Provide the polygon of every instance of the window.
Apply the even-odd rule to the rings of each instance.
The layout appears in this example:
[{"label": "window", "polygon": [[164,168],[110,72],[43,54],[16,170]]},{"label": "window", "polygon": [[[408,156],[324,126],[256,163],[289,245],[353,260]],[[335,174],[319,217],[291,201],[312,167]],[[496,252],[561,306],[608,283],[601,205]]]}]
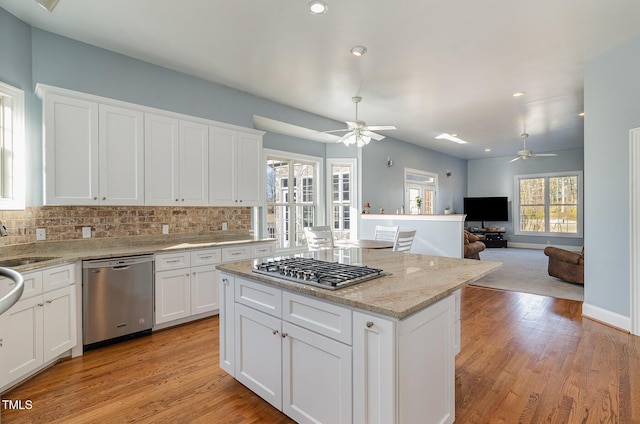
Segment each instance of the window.
[{"label": "window", "polygon": [[[436,207],[437,173],[405,168],[405,212],[415,214],[419,213],[432,214],[436,212]],[[420,198],[421,206],[418,206],[417,198]]]},{"label": "window", "polygon": [[577,172],[515,176],[515,186],[516,192],[514,198],[516,202],[515,209],[515,234],[575,237],[582,237],[582,171]]},{"label": "window", "polygon": [[335,239],[342,240],[356,238],[356,230],[358,210],[357,198],[356,169],[356,159],[328,159],[327,163],[328,187],[328,199],[330,223]]},{"label": "window", "polygon": [[23,91],[0,82],[0,209],[24,209],[24,161],[23,157],[24,141],[24,95]]},{"label": "window", "polygon": [[267,152],[267,187],[266,228],[268,236],[276,239],[276,248],[281,249],[288,249],[304,246],[304,228],[315,225],[319,220],[319,212],[322,206],[318,203],[320,159],[305,157],[294,157],[288,153],[276,152]]}]

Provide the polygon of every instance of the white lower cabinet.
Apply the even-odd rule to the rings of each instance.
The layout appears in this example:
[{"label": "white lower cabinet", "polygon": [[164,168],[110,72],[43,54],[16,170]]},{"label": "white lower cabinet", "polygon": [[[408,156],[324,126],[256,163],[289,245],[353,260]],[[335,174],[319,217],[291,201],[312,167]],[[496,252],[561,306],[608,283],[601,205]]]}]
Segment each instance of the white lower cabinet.
[{"label": "white lower cabinet", "polygon": [[214,265],[220,262],[221,252],[219,248],[156,254],[155,259],[156,270],[155,275],[155,326],[215,311],[219,308],[218,295],[218,272]]},{"label": "white lower cabinet", "polygon": [[317,298],[304,296],[268,285],[223,273],[220,278],[220,367],[298,423],[454,423],[455,371],[454,365],[456,306],[453,294],[402,320],[353,309]]},{"label": "white lower cabinet", "polygon": [[[66,265],[45,270],[24,273],[26,286],[20,301],[0,317],[0,389],[10,383],[15,383],[39,369],[44,365],[76,346],[77,340],[75,265]],[[46,292],[48,287],[64,286]]]}]

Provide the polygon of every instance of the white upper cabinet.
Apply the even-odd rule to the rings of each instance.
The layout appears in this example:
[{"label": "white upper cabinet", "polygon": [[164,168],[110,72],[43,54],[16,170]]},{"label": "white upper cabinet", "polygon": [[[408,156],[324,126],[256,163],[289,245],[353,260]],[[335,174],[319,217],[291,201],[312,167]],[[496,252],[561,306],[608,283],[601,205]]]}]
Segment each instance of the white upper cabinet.
[{"label": "white upper cabinet", "polygon": [[147,205],[164,206],[204,206],[208,204],[208,125],[147,113],[145,117],[145,197]]},{"label": "white upper cabinet", "polygon": [[105,105],[99,105],[99,186],[100,204],[109,205],[144,205],[144,114],[140,111]]},{"label": "white upper cabinet", "polygon": [[98,104],[91,102],[50,94],[44,100],[44,135],[45,191],[44,202],[48,205],[94,205],[98,203]]},{"label": "white upper cabinet", "polygon": [[209,200],[211,205],[220,206],[257,206],[261,205],[262,180],[261,176],[264,170],[261,165],[262,135],[211,126],[209,131],[210,137],[209,164],[210,162]]},{"label": "white upper cabinet", "polygon": [[104,105],[93,102],[48,93],[44,101],[45,138],[45,204],[52,205],[142,205],[144,201],[143,192],[144,183],[143,174],[143,115],[140,111]]}]

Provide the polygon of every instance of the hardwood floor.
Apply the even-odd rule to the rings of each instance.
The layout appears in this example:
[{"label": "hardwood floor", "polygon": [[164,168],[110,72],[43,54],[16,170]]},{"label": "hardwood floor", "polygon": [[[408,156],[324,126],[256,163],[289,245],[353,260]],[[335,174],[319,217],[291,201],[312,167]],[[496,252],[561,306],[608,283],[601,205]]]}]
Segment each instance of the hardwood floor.
[{"label": "hardwood floor", "polygon": [[[462,349],[456,360],[456,423],[640,423],[640,338],[625,333],[581,317],[581,302],[473,287],[466,287],[462,297]],[[289,423],[293,422],[218,368],[218,318],[213,318],[158,332],[153,335],[88,352],[81,358],[67,360],[45,371],[11,391],[3,394],[1,399],[30,400],[33,406],[30,410],[2,409],[2,423],[109,423],[113,422],[168,423]]]}]

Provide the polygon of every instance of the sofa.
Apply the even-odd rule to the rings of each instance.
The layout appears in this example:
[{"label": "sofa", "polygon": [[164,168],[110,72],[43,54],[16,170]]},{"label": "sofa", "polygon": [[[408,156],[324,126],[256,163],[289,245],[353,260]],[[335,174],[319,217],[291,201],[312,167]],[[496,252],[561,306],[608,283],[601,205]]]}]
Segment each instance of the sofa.
[{"label": "sofa", "polygon": [[479,253],[486,248],[485,244],[481,241],[480,237],[465,230],[464,231],[464,258],[473,259],[480,259]]},{"label": "sofa", "polygon": [[544,250],[544,254],[549,257],[548,270],[549,275],[571,283],[584,284],[584,247],[580,253],[578,253],[558,248],[551,246],[547,246]]}]

